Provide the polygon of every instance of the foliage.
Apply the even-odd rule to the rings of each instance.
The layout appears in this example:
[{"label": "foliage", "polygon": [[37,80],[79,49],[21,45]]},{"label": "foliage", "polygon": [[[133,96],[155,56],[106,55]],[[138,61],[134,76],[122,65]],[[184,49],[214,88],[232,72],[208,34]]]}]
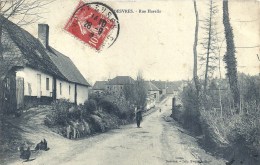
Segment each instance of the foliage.
[{"label": "foliage", "polygon": [[247,103],[253,102],[257,104],[255,105],[259,105],[260,101],[260,88],[259,90],[260,82],[260,77],[258,76],[248,76],[244,74],[240,73],[239,73],[238,77],[240,89],[241,89],[240,92],[243,100]]},{"label": "foliage", "polygon": [[[259,126],[260,122],[259,117],[260,119],[260,112],[258,108],[258,111],[247,113],[242,113],[236,114],[236,113],[232,115],[228,113],[224,113],[223,117],[218,113],[212,110],[206,111],[201,112],[201,119],[203,127],[204,137],[203,141],[206,146],[210,148],[214,147],[215,150],[221,147],[228,148],[232,148],[235,157],[243,156],[245,160],[248,159],[252,159],[250,155],[256,155],[260,154],[260,130]],[[254,164],[252,163],[244,163],[247,164]]]},{"label": "foliage", "polygon": [[92,126],[95,132],[104,132],[105,130],[105,124],[99,116],[95,115],[90,115],[90,123]]},{"label": "foliage", "polygon": [[200,56],[200,64],[204,69],[205,67],[204,74],[204,91],[206,91],[208,84],[209,79],[213,74],[213,73],[217,66],[218,56],[219,46],[219,42],[217,28],[217,23],[216,19],[218,12],[217,6],[215,1],[211,0],[208,5],[209,9],[208,17],[202,21],[205,22],[201,28],[204,30],[204,37],[202,38],[201,47],[203,51],[203,52]]},{"label": "foliage", "polygon": [[224,57],[224,60],[226,64],[227,74],[228,79],[229,77],[229,83],[231,91],[233,96],[234,102],[236,107],[238,107],[240,103],[240,96],[238,86],[237,67],[237,63],[235,55],[236,51],[235,50],[234,40],[233,31],[230,22],[228,5],[228,1],[223,0],[223,21],[225,33],[226,43],[227,44],[226,53]]},{"label": "foliage", "polygon": [[[251,154],[258,155],[260,154],[260,105],[259,107],[260,93],[259,87],[260,81],[259,76],[250,76],[243,74],[238,74],[241,98],[240,113],[235,113],[237,109],[235,108],[231,90],[228,88],[229,84],[228,80],[216,79],[211,80],[208,91],[203,96],[197,97],[195,92],[195,88],[192,84],[188,84],[183,90],[181,99],[182,97],[183,110],[178,112],[178,121],[182,122],[184,126],[194,133],[198,133],[198,128],[201,129],[201,133],[203,136],[202,142],[207,148],[211,148],[211,150],[223,152],[223,148],[233,150],[235,155],[240,158],[241,154],[245,160],[249,161]],[[200,104],[197,104],[197,99],[199,99]],[[254,164],[251,162],[247,162],[247,164]],[[253,161],[257,162],[254,158]]]},{"label": "foliage", "polygon": [[197,134],[201,133],[200,125],[199,120],[200,115],[199,110],[199,102],[197,92],[194,86],[191,83],[184,87],[181,97],[181,98],[183,105],[183,112],[182,116],[184,123],[184,127],[188,129],[194,133]]},{"label": "foliage", "polygon": [[95,100],[91,99],[87,100],[84,104],[84,107],[86,110],[87,111],[90,113],[94,113],[97,109],[97,104]]},{"label": "foliage", "polygon": [[114,101],[111,97],[105,97],[101,99],[100,100],[98,103],[99,106],[105,111],[109,113],[117,113],[119,111],[118,108],[115,103],[115,99]]},{"label": "foliage", "polygon": [[89,96],[89,100],[95,100],[97,104],[100,100],[101,99],[107,94],[102,93],[98,93],[92,92],[94,93],[90,93]]},{"label": "foliage", "polygon": [[135,104],[136,102],[137,97],[136,99],[135,86],[133,85],[125,85],[123,88],[123,94],[126,100],[130,102],[131,104]]},{"label": "foliage", "polygon": [[68,115],[67,116],[68,120],[73,120],[80,119],[82,114],[81,111],[82,110],[74,105],[72,105],[69,109]]},{"label": "foliage", "polygon": [[84,105],[79,105],[77,106],[71,103],[67,100],[57,100],[52,103],[52,113],[46,117],[44,121],[47,126],[59,129],[58,133],[62,134],[63,136],[68,137],[68,132],[71,134],[69,137],[77,138],[98,132],[103,132],[113,128],[118,128],[119,124],[132,122],[134,117],[134,109],[128,101],[126,101],[124,97],[115,97],[117,96],[103,94],[98,96],[96,95],[92,95],[89,100],[84,103]]},{"label": "foliage", "polygon": [[146,105],[147,91],[145,87],[145,84],[143,76],[141,71],[139,71],[135,82],[134,89],[135,87],[136,99],[136,105],[138,106],[145,107]]},{"label": "foliage", "polygon": [[142,77],[141,77],[137,78],[137,79],[135,83],[136,100],[136,104],[139,106],[145,107],[146,104],[147,92],[145,88],[144,79],[143,81]]},{"label": "foliage", "polygon": [[123,93],[124,97],[130,104],[135,104],[133,105],[145,107],[146,103],[147,93],[147,91],[145,87],[145,83],[141,72],[139,72],[137,76],[137,80],[135,81],[133,85],[125,85],[123,89]]},{"label": "foliage", "polygon": [[49,124],[54,125],[56,124],[65,126],[67,121],[68,121],[69,108],[71,107],[71,103],[68,100],[62,99],[58,100],[57,100],[52,103],[52,112],[51,116],[47,116],[47,119],[49,119],[44,122],[47,122]]}]

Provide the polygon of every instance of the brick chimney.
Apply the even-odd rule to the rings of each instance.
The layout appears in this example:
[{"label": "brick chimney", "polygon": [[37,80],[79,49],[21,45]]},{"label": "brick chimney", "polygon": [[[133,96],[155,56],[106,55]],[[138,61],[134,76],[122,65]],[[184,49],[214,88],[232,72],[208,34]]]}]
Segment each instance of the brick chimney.
[{"label": "brick chimney", "polygon": [[47,48],[49,44],[49,28],[48,24],[38,24],[38,38],[41,43],[42,43],[45,48]]}]

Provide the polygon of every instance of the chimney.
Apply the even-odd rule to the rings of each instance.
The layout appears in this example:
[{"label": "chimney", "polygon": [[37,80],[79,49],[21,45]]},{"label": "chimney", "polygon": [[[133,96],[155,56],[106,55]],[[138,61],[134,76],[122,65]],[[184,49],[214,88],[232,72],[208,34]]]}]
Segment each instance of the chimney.
[{"label": "chimney", "polygon": [[38,38],[41,43],[42,43],[45,48],[47,48],[49,44],[49,28],[48,24],[38,24]]}]

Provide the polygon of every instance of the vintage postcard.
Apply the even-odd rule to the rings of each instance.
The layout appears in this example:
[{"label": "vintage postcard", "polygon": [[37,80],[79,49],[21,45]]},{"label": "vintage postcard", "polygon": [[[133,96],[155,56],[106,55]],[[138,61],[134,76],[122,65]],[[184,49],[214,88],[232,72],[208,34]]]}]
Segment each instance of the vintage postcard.
[{"label": "vintage postcard", "polygon": [[0,164],[7,165],[116,165],[191,165],[199,164],[212,165],[259,165],[260,159],[260,0],[81,0],[0,0]]}]

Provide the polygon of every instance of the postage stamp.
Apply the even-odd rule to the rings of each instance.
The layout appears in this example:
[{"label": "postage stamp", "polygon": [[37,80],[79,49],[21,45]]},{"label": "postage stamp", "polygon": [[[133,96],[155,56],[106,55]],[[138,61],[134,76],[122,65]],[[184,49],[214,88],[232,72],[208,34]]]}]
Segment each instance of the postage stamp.
[{"label": "postage stamp", "polygon": [[119,25],[118,18],[115,12],[110,7],[105,4],[98,2],[87,3],[80,1],[72,15],[66,24],[64,29],[73,35],[80,40],[87,44],[91,47],[99,51],[104,48],[108,48],[117,40],[119,33]]}]

